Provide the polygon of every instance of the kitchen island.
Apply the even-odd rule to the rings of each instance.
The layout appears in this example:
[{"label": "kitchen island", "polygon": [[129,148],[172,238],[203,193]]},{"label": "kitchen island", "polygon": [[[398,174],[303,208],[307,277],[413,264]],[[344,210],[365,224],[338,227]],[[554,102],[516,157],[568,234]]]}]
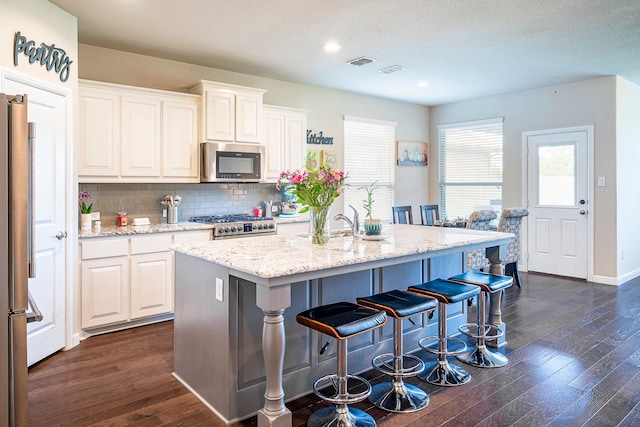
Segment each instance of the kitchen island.
[{"label": "kitchen island", "polygon": [[[333,237],[325,246],[312,245],[304,236],[276,235],[179,245],[175,247],[175,318],[174,375],[214,412],[230,424],[258,412],[258,425],[263,426],[291,426],[291,414],[284,405],[286,401],[308,393],[316,377],[335,372],[335,343],[320,355],[327,338],[296,323],[295,314],[311,307],[338,301],[355,301],[356,297],[410,286],[437,278],[449,277],[464,271],[464,254],[468,249],[486,248],[494,272],[500,272],[500,254],[513,235],[504,233],[406,225],[385,226],[385,240],[372,241],[346,236]],[[388,324],[379,330],[352,338],[349,343],[349,371],[353,373],[370,369],[373,355],[392,350],[392,325]],[[437,333],[437,316],[431,319],[424,315],[413,318],[415,325],[405,321],[405,347],[407,351],[416,350],[419,337]],[[453,327],[466,322],[465,305],[459,303],[458,310],[448,309],[448,327]],[[492,323],[500,324],[499,304],[492,309]]]}]

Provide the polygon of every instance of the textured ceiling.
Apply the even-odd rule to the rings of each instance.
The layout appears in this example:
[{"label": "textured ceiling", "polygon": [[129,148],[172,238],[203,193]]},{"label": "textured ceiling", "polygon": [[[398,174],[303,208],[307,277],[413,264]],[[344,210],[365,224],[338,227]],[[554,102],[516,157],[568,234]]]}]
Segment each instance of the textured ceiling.
[{"label": "textured ceiling", "polygon": [[[49,0],[78,18],[80,43],[130,52],[287,81],[339,89],[427,105],[434,105],[576,81],[606,75],[618,75],[640,85],[640,0],[241,0]],[[343,48],[334,54],[325,54],[321,45],[330,40],[338,42]],[[358,67],[345,63],[363,55],[377,60],[373,63]],[[405,67],[402,71],[385,75],[377,70],[394,65]],[[416,87],[423,79],[431,84],[425,88]]]}]

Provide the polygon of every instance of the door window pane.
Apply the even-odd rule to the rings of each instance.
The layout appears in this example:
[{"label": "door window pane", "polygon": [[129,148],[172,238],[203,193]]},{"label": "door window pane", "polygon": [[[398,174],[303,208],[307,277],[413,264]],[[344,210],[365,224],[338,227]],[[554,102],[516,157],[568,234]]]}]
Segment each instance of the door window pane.
[{"label": "door window pane", "polygon": [[538,205],[565,206],[576,206],[576,149],[575,144],[557,144],[555,145],[538,145]]}]

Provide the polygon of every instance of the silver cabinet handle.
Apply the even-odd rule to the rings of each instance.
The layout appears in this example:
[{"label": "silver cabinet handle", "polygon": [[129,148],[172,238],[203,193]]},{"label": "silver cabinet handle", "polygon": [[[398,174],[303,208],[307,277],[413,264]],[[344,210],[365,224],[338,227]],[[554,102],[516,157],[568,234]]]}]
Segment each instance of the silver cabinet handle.
[{"label": "silver cabinet handle", "polygon": [[29,121],[28,126],[28,144],[29,162],[28,193],[28,219],[29,223],[28,228],[28,244],[29,248],[28,253],[28,278],[36,278],[35,267],[35,232],[34,228],[35,218],[35,205],[34,182],[35,176],[34,172],[35,164],[35,123]]},{"label": "silver cabinet handle", "polygon": [[584,215],[586,214],[586,210],[580,210],[579,213],[580,215]]},{"label": "silver cabinet handle", "polygon": [[28,292],[28,301],[29,305],[31,308],[32,312],[28,312],[27,315],[27,323],[38,322],[42,321],[43,320],[43,316],[41,312],[38,308],[30,292]]},{"label": "silver cabinet handle", "polygon": [[65,231],[60,231],[54,236],[59,240],[65,239],[67,236],[67,232]]}]

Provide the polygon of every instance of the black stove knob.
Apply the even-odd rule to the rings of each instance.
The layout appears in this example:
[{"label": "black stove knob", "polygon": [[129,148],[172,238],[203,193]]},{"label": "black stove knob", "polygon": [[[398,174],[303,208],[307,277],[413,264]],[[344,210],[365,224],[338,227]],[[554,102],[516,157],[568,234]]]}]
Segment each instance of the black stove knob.
[{"label": "black stove knob", "polygon": [[232,232],[236,232],[237,231],[237,227],[236,226],[232,226],[231,229]]},{"label": "black stove knob", "polygon": [[225,231],[228,232],[230,232],[231,231],[229,226],[227,226],[226,228],[225,226]]},{"label": "black stove knob", "polygon": [[274,224],[272,223],[270,223],[269,226],[270,229],[273,229],[274,228]]},{"label": "black stove knob", "polygon": [[224,233],[224,227],[219,227],[218,229],[218,233]]}]

